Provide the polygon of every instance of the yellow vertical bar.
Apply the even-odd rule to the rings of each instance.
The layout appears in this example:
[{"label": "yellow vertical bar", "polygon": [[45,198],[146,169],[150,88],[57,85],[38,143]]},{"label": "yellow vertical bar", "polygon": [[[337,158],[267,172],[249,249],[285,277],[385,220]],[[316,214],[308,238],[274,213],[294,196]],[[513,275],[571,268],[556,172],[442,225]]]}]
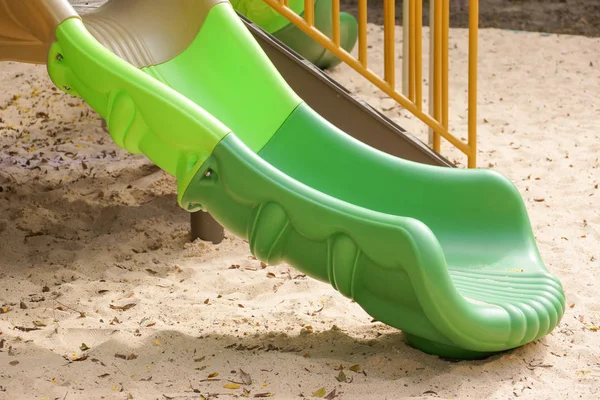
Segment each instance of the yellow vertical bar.
[{"label": "yellow vertical bar", "polygon": [[476,168],[477,164],[476,155],[477,157],[477,75],[478,53],[478,32],[479,4],[478,0],[470,0],[469,17],[469,50],[468,71],[469,75],[468,82],[468,147],[469,145],[468,164],[468,168]]},{"label": "yellow vertical bar", "polygon": [[340,45],[340,0],[332,0],[332,36],[334,44],[339,47]]},{"label": "yellow vertical bar", "polygon": [[442,50],[441,61],[442,65],[441,70],[442,70],[441,85],[442,94],[441,105],[441,123],[447,131],[449,127],[449,84],[449,15],[450,9],[449,4],[449,0],[443,0],[442,17],[442,45],[441,43]]},{"label": "yellow vertical bar", "polygon": [[[443,7],[442,0],[434,0],[435,4],[434,25],[435,23],[434,34],[434,99],[433,97],[434,105],[434,114],[433,116],[436,121],[441,122],[442,90],[441,91],[442,65],[441,61],[442,49],[442,9]],[[433,143],[433,150],[439,153],[441,148],[440,135],[438,132],[434,132]]]},{"label": "yellow vertical bar", "polygon": [[384,0],[384,79],[393,89],[395,86],[395,41],[394,37],[395,33],[395,0]]},{"label": "yellow vertical bar", "polygon": [[410,84],[409,75],[409,70],[410,56],[409,52],[410,36],[409,5],[409,0],[402,0],[402,69],[402,94],[407,98]]},{"label": "yellow vertical bar", "polygon": [[420,112],[422,109],[422,81],[423,83],[422,74],[422,20],[423,22],[422,13],[422,0],[416,0],[415,11],[415,85],[415,102],[418,109]]},{"label": "yellow vertical bar", "polygon": [[367,0],[359,0],[358,7],[358,43],[359,47],[358,52],[359,61],[363,67],[367,68]]},{"label": "yellow vertical bar", "polygon": [[[435,98],[434,91],[434,83],[435,79],[434,72],[435,54],[434,49],[435,27],[435,23],[434,19],[435,13],[435,0],[429,0],[429,48],[429,71],[428,109],[429,115],[433,117],[435,104],[434,99]],[[434,137],[434,128],[429,128],[428,135],[428,144],[433,147]]]},{"label": "yellow vertical bar", "polygon": [[310,27],[314,26],[314,0],[304,0],[304,16],[305,20]]},{"label": "yellow vertical bar", "polygon": [[409,68],[409,86],[408,99],[415,103],[415,80],[416,58],[416,10],[415,3],[420,0],[409,0]]}]

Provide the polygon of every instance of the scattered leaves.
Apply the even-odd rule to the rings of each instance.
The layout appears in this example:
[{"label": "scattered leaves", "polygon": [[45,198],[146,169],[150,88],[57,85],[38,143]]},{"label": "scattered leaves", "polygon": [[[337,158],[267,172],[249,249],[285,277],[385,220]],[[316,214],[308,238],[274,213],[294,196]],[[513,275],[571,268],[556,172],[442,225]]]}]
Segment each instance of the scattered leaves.
[{"label": "scattered leaves", "polygon": [[317,390],[313,393],[312,392],[312,397],[322,398],[326,393],[326,389],[323,387]]},{"label": "scattered leaves", "polygon": [[324,399],[328,400],[332,400],[337,396],[335,387],[331,392],[324,397]]},{"label": "scattered leaves", "polygon": [[272,272],[268,272],[266,276],[268,277],[266,278],[274,278],[277,276]]},{"label": "scattered leaves", "polygon": [[220,374],[217,372],[212,372],[214,373],[210,373],[208,376],[208,379],[214,378],[218,376]]},{"label": "scattered leaves", "polygon": [[35,320],[31,322],[37,327],[46,327],[47,325],[47,324],[43,322],[38,320]]},{"label": "scattered leaves", "polygon": [[87,344],[83,343],[82,343],[80,347],[80,350],[85,351],[89,350],[90,348]]},{"label": "scattered leaves", "polygon": [[349,367],[349,371],[350,370],[354,372],[357,372],[357,374],[360,370],[360,366],[357,364],[355,365],[351,365],[353,366]]},{"label": "scattered leaves", "polygon": [[336,376],[336,380],[340,382],[344,382],[344,384],[347,380],[347,377],[345,373],[341,370],[340,370],[338,375]]},{"label": "scattered leaves", "polygon": [[8,313],[11,310],[7,307],[0,307],[0,314]]},{"label": "scattered leaves", "polygon": [[255,398],[267,398],[275,396],[273,395],[275,394],[268,392],[264,392],[266,393],[258,393],[253,396]]},{"label": "scattered leaves", "polygon": [[26,303],[22,301],[20,301],[20,309],[28,309],[28,307]]}]

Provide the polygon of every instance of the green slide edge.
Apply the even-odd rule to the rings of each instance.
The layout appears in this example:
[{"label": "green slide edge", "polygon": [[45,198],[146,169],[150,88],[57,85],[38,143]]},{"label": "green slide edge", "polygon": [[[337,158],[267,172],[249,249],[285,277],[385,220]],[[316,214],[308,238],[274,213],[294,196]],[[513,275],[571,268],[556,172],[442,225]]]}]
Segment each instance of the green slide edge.
[{"label": "green slide edge", "polygon": [[106,119],[111,136],[117,145],[135,154],[143,153],[159,167],[178,178],[178,187],[183,191],[195,173],[210,155],[215,147],[231,130],[199,106],[174,90],[152,78],[106,49],[88,32],[80,19],[70,18],[61,23],[56,31],[57,40],[50,48],[47,65],[49,75],[56,86],[67,93],[83,98],[100,116]]}]

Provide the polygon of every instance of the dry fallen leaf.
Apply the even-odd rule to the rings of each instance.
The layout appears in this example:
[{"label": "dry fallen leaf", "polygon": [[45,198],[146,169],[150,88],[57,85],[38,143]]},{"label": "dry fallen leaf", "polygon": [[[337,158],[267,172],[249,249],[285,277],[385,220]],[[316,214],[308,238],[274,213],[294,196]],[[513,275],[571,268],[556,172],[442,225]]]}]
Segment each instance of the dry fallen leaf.
[{"label": "dry fallen leaf", "polygon": [[118,358],[126,360],[133,360],[138,358],[138,356],[133,353],[126,355],[117,353],[116,352],[115,357]]},{"label": "dry fallen leaf", "polygon": [[212,372],[214,373],[210,373],[208,376],[209,380],[211,378],[213,378],[219,375],[219,373],[217,372]]},{"label": "dry fallen leaf", "polygon": [[82,351],[86,351],[90,349],[90,347],[84,343],[82,343],[80,347],[80,348]]},{"label": "dry fallen leaf", "polygon": [[83,361],[88,359],[88,355],[86,354],[85,354],[78,356],[76,355],[74,356],[72,361]]},{"label": "dry fallen leaf", "polygon": [[240,387],[240,385],[235,383],[228,383],[223,386],[226,389],[233,389],[231,390],[239,389]]},{"label": "dry fallen leaf", "polygon": [[45,327],[48,325],[43,322],[38,320],[33,320],[35,321],[32,321],[35,326],[40,327]]},{"label": "dry fallen leaf", "polygon": [[358,372],[360,371],[360,367],[357,363],[356,365],[353,365],[348,369],[354,372]]},{"label": "dry fallen leaf", "polygon": [[266,278],[274,278],[277,276],[272,272],[268,272],[266,276],[268,277]]},{"label": "dry fallen leaf", "polygon": [[112,309],[124,311],[128,310],[136,306],[138,304],[134,303],[130,303],[123,306],[118,306],[111,304],[110,303],[110,308]]},{"label": "dry fallen leaf", "polygon": [[593,326],[591,327],[587,328],[591,331],[600,331],[600,326]]},{"label": "dry fallen leaf", "polygon": [[252,384],[252,380],[251,376],[240,368],[240,377],[242,381],[245,385],[250,385]]},{"label": "dry fallen leaf", "polygon": [[339,373],[336,377],[336,381],[337,380],[340,382],[346,382],[347,378],[347,377],[343,371],[341,369]]},{"label": "dry fallen leaf", "polygon": [[275,394],[268,392],[264,392],[266,393],[259,393],[254,395],[253,397],[256,398],[267,398],[275,396],[273,395]]},{"label": "dry fallen leaf", "polygon": [[312,397],[322,398],[326,393],[326,389],[323,387],[315,391],[312,395]]},{"label": "dry fallen leaf", "polygon": [[331,392],[324,397],[324,399],[329,400],[333,400],[336,396],[336,389],[334,388]]}]

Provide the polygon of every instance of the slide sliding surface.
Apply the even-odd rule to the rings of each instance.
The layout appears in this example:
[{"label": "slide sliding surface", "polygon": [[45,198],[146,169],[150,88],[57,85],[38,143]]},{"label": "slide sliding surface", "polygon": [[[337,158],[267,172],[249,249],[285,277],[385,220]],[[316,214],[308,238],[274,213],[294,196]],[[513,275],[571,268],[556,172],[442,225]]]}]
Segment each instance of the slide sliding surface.
[{"label": "slide sliding surface", "polygon": [[[375,149],[345,134],[309,107],[285,82],[227,2],[206,2],[201,10],[196,2],[181,0],[168,3],[174,10],[148,12],[147,2],[131,0],[117,7],[114,0],[83,21],[73,17],[60,24],[48,60],[50,75],[59,88],[82,97],[105,118],[114,141],[132,152],[143,153],[161,167],[178,178],[179,203],[187,210],[205,209],[230,231],[249,240],[252,253],[268,263],[288,262],[313,277],[330,283],[344,295],[352,298],[376,319],[403,330],[410,344],[425,351],[450,357],[473,358],[519,346],[546,335],[557,325],[564,312],[564,296],[560,282],[547,271],[538,252],[522,199],[513,185],[501,175],[487,170],[466,170],[425,165],[398,158]],[[144,23],[152,22],[152,32],[147,33]],[[121,23],[127,14],[128,26]]]}]

